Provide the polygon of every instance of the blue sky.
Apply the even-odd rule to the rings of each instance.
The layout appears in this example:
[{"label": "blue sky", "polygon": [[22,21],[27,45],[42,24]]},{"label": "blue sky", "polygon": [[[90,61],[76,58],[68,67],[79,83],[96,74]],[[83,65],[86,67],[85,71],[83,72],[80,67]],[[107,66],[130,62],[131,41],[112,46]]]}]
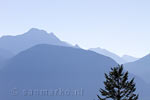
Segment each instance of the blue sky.
[{"label": "blue sky", "polygon": [[125,54],[131,55],[137,57],[141,57],[149,53],[150,53],[150,5],[150,0],[0,0],[0,36],[9,34],[10,35],[22,34],[27,31],[32,27],[46,30],[49,32],[54,32],[59,38],[72,44],[79,44],[82,48],[101,47],[107,49],[121,56]]}]

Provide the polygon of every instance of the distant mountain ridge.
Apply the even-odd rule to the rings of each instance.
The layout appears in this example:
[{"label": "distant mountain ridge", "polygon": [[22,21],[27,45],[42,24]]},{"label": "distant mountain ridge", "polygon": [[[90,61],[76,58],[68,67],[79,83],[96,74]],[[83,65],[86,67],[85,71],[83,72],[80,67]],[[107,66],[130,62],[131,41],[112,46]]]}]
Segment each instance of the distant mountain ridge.
[{"label": "distant mountain ridge", "polygon": [[123,59],[128,62],[133,62],[139,59],[140,58],[136,58],[128,55],[125,55],[121,57]]},{"label": "distant mountain ridge", "polygon": [[132,62],[125,64],[125,68],[131,72],[132,73],[140,77],[146,81],[146,82],[150,83],[150,78],[149,80],[150,72],[150,54],[148,54],[148,55],[134,62]]},{"label": "distant mountain ridge", "polygon": [[[44,30],[42,30],[35,28],[33,28],[26,32],[26,33],[14,36],[9,36],[11,35],[6,36],[2,36],[0,39],[0,48],[5,49],[15,54],[16,54],[33,46],[40,44],[48,44],[53,45],[64,46],[78,48],[82,49],[81,48],[80,46],[76,44],[77,45],[73,46],[70,44],[66,42],[62,41],[53,34],[55,33],[49,33]],[[118,62],[119,64],[123,64],[129,62],[134,61],[134,59],[137,59],[129,56],[120,57],[117,55],[107,50],[99,48],[92,48],[88,50],[94,51],[100,54],[102,54],[111,58]]]},{"label": "distant mountain ridge", "polygon": [[[96,53],[91,51],[76,48],[59,46],[50,45],[42,44],[43,45],[38,45],[24,51],[18,54],[11,59],[10,60],[6,66],[0,71],[0,82],[1,80],[0,89],[0,98],[2,98],[5,100],[59,100],[90,100],[97,97],[96,96],[96,95],[99,89],[102,85],[104,78],[104,72],[106,72],[112,67],[117,65],[117,64],[114,60],[110,58]],[[8,91],[15,87],[20,90],[20,91],[24,89],[55,89],[59,88],[66,89],[78,89],[82,88],[83,90],[83,96],[29,96],[21,96],[23,95],[14,96],[8,95]]]},{"label": "distant mountain ridge", "polygon": [[[145,81],[150,83],[149,77],[150,69],[149,64],[150,66],[150,54],[140,59],[135,58],[127,55],[121,57],[107,50],[99,48],[93,48],[88,50],[84,50],[78,45],[73,46],[67,43],[62,41],[58,38],[52,33],[47,33],[46,31],[33,28],[27,32],[23,34],[15,36],[4,36],[0,38],[0,54],[0,67],[2,62],[6,60],[6,64],[2,66],[4,66],[0,71],[0,98],[3,98],[5,100],[48,100],[51,98],[53,100],[90,100],[96,97],[97,92],[102,85],[104,78],[104,72],[108,72],[110,68],[116,66],[117,63],[122,64],[126,63],[124,68],[135,75],[131,75],[136,77],[136,82],[138,85],[138,92],[140,93],[142,100],[148,100],[150,89],[150,85],[146,84]],[[46,89],[53,88],[72,88],[76,89],[79,88],[83,88],[86,94],[82,97],[66,97],[68,96],[62,97],[40,97],[32,96],[28,97],[16,96],[12,96],[8,93],[10,89],[16,88],[20,90],[23,89],[31,89],[42,88]]]},{"label": "distant mountain ridge", "polygon": [[117,63],[122,64],[126,63],[126,61],[119,56],[105,49],[99,48],[100,47],[96,48],[90,48],[89,50],[93,51],[98,53],[109,57],[115,60]]},{"label": "distant mountain ridge", "polygon": [[120,64],[124,64],[130,62],[132,62],[137,60],[139,59],[131,56],[125,55],[121,57],[116,54],[105,49],[103,49],[99,47],[97,48],[90,48],[89,50],[93,51],[98,53],[109,57],[113,59]]},{"label": "distant mountain ridge", "polygon": [[[99,89],[103,86],[104,77],[104,73],[109,71],[111,67],[117,66],[117,63],[112,59],[103,55],[98,54],[92,51],[75,48],[51,45],[41,44],[42,45],[37,45],[18,54],[9,60],[6,66],[1,70],[0,71],[0,98],[2,98],[5,100],[50,100],[48,99],[57,100],[90,100],[94,98],[97,98],[96,95],[97,94]],[[23,96],[20,91],[26,89],[59,89],[57,88],[66,89],[83,89],[83,96],[29,96]],[[148,100],[147,98],[149,92],[148,85],[144,83],[141,79],[136,78],[136,79],[138,86],[138,91],[142,96],[142,100]],[[15,96],[8,94],[8,91],[15,88],[19,91],[19,95]]]},{"label": "distant mountain ridge", "polygon": [[40,44],[49,44],[54,45],[67,46],[71,46],[71,45],[65,42],[60,40],[52,33],[47,33],[46,31],[37,29],[35,28],[33,28],[31,29],[27,32],[23,34],[14,36],[4,36],[0,38],[0,48],[2,48],[10,51],[16,54],[35,45]]}]

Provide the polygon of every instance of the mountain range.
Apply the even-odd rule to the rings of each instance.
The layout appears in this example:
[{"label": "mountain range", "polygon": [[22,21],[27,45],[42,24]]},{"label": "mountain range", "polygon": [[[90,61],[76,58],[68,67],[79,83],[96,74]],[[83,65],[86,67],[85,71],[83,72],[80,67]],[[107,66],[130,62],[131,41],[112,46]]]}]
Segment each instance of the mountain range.
[{"label": "mountain range", "polygon": [[[9,60],[5,66],[0,70],[0,79],[1,83],[0,88],[0,97],[4,100],[50,100],[48,99],[56,100],[60,100],[58,99],[65,100],[82,100],[87,99],[85,100],[97,99],[96,94],[97,94],[100,87],[102,88],[103,86],[104,76],[104,72],[108,72],[109,71],[111,67],[117,66],[117,63],[112,59],[103,55],[98,54],[94,52],[76,48],[59,46],[50,45],[44,44],[40,44],[42,45],[37,45],[26,50],[18,54]],[[77,89],[82,89],[82,95],[77,95],[69,96],[65,95],[61,96],[56,95],[52,96],[43,96],[35,94],[29,94],[25,96],[23,90],[39,90],[43,89],[46,90],[57,89],[70,89],[68,90]],[[144,81],[137,77],[136,76],[136,80],[138,91],[142,96],[142,100],[147,100],[149,91],[148,86]],[[7,92],[13,89],[17,89],[17,96],[14,96],[11,94]]]},{"label": "mountain range", "polygon": [[[31,47],[39,44],[46,44],[55,45],[64,46],[78,48],[82,49],[80,48],[82,47],[80,47],[76,44],[77,45],[73,46],[70,44],[66,42],[62,41],[53,34],[55,33],[49,33],[44,30],[42,30],[35,28],[33,28],[26,32],[26,33],[14,36],[9,36],[11,35],[6,36],[2,36],[0,39],[0,48],[4,49],[13,53],[14,54],[18,54],[18,53]],[[90,50],[98,53],[109,57],[115,60],[117,63],[122,64],[129,62],[133,62],[133,61],[137,60],[137,58],[125,55],[126,56],[121,57],[105,49],[97,48],[90,48],[92,49],[88,49]]]},{"label": "mountain range", "polygon": [[148,55],[134,62],[132,62],[125,64],[125,68],[131,72],[132,73],[140,77],[146,81],[146,82],[150,83],[150,78],[149,80],[150,72],[150,54],[148,54]]},{"label": "mountain range", "polygon": [[[81,100],[86,99],[90,100],[96,98],[96,95],[99,89],[102,85],[104,78],[104,72],[107,72],[110,68],[111,67],[118,65],[117,64],[114,60],[110,58],[96,53],[91,51],[86,51],[86,50],[69,47],[56,46],[52,45],[41,44],[33,47],[22,52],[18,54],[9,60],[7,65],[2,68],[0,75],[0,79],[1,83],[0,88],[0,95],[3,100],[43,100],[41,99],[48,100],[50,99],[55,100],[60,100],[58,99],[65,100]],[[6,93],[10,90],[14,88],[16,88],[21,91],[21,90],[26,89],[55,89],[59,88],[66,89],[80,89],[82,88],[84,92],[82,96],[45,96],[39,96],[31,96],[23,98],[23,96],[22,95],[16,96],[12,96]]]},{"label": "mountain range", "polygon": [[[135,58],[127,55],[121,57],[107,50],[99,48],[93,48],[88,50],[84,50],[77,45],[73,46],[70,44],[59,39],[52,33],[47,33],[46,31],[33,28],[27,32],[23,34],[15,36],[4,36],[0,38],[0,81],[1,82],[0,87],[0,97],[4,100],[50,100],[48,99],[57,100],[82,100],[87,99],[85,100],[97,99],[96,94],[99,93],[99,88],[103,87],[104,73],[109,71],[111,67],[115,67],[119,64],[125,64],[125,69],[131,73],[129,77],[135,77],[137,86],[137,91],[140,95],[140,99],[145,100],[149,100],[150,85],[149,83],[150,81],[148,77],[150,72],[148,65],[150,65],[150,54],[140,59]],[[25,89],[30,90],[53,89],[51,90],[59,89],[79,90],[80,93],[78,95],[74,95],[74,94],[70,96],[64,95],[43,96],[31,93],[31,90],[27,96],[23,95]]]},{"label": "mountain range", "polygon": [[2,48],[10,51],[15,54],[19,53],[20,52],[29,48],[38,44],[49,44],[54,45],[67,46],[71,46],[71,45],[65,42],[60,40],[52,33],[47,33],[46,31],[34,28],[31,29],[27,32],[23,34],[15,36],[4,36],[0,38],[0,48]]},{"label": "mountain range", "polygon": [[138,60],[139,58],[134,57],[127,55],[123,55],[121,58],[125,60],[127,62],[133,62]]},{"label": "mountain range", "polygon": [[99,48],[100,47],[96,48],[90,48],[89,50],[93,51],[98,53],[109,57],[113,59],[118,63],[120,64],[124,64],[128,62],[132,62],[138,60],[138,58],[133,57],[126,55],[125,55],[122,57],[119,56],[114,53],[111,52],[105,49]]}]

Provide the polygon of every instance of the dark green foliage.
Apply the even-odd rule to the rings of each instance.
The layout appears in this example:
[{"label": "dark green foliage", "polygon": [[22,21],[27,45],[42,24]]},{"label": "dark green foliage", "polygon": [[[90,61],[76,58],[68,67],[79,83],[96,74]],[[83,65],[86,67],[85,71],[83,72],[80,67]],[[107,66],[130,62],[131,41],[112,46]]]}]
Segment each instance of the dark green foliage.
[{"label": "dark green foliage", "polygon": [[109,99],[116,100],[138,100],[138,94],[137,96],[134,92],[136,91],[134,80],[134,78],[129,81],[128,78],[128,72],[123,72],[123,65],[118,65],[118,67],[111,68],[111,72],[110,70],[109,75],[105,73],[105,76],[106,80],[104,81],[105,89],[100,89],[101,96],[97,95],[99,100],[108,100],[106,99],[111,100]]}]

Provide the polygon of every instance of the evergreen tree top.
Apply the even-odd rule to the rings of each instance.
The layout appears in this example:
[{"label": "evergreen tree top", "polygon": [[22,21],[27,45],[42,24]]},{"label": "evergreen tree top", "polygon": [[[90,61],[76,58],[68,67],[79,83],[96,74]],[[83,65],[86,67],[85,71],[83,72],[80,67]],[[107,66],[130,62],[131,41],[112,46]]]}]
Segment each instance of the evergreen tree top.
[{"label": "evergreen tree top", "polygon": [[105,75],[106,80],[104,81],[105,89],[102,89],[102,88],[99,90],[101,94],[101,96],[97,95],[99,100],[105,100],[109,99],[110,100],[110,99],[115,100],[138,100],[138,95],[134,93],[136,91],[135,82],[134,84],[134,79],[133,77],[130,81],[128,78],[128,71],[126,72],[123,71],[123,65],[118,65],[117,67],[111,68],[111,72],[110,70],[109,74],[104,73],[106,74]]}]

